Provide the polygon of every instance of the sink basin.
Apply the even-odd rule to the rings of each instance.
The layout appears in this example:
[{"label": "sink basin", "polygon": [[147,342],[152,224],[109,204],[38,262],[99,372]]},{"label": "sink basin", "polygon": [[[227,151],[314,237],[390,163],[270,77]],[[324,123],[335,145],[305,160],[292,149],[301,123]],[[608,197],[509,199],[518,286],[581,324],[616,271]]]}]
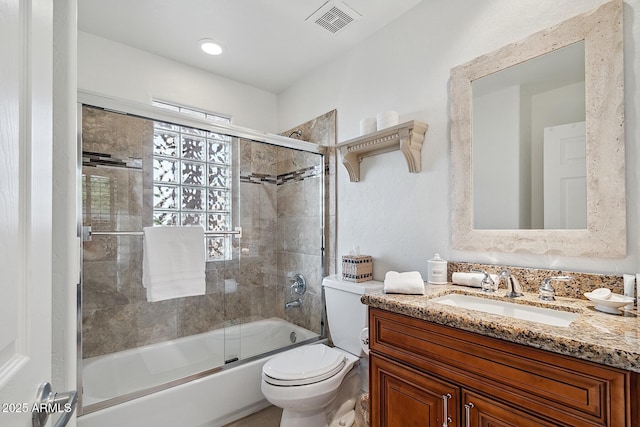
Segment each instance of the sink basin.
[{"label": "sink basin", "polygon": [[573,321],[579,317],[578,313],[520,304],[474,296],[457,294],[450,294],[432,299],[431,301],[441,304],[488,313],[529,321],[541,323],[553,326],[558,326],[565,327],[570,325]]}]

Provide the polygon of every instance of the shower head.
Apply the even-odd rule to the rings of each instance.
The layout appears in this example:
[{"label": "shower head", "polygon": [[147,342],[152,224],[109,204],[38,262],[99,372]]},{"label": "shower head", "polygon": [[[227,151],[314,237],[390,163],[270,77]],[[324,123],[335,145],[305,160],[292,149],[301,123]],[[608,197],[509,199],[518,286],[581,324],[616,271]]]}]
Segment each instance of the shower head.
[{"label": "shower head", "polygon": [[291,132],[288,137],[292,138],[292,135],[296,135],[297,138],[301,138],[302,134],[302,131],[298,129]]}]

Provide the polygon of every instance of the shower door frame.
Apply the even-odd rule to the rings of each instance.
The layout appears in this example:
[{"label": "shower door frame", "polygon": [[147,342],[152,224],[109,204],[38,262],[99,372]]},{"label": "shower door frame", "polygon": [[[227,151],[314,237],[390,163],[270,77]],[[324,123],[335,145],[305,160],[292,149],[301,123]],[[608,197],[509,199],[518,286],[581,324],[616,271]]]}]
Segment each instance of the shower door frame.
[{"label": "shower door frame", "polygon": [[[223,134],[236,138],[249,140],[321,155],[322,174],[320,195],[321,219],[321,277],[325,277],[326,267],[326,234],[325,211],[326,147],[317,144],[230,124],[215,123],[210,120],[197,117],[154,106],[78,90],[77,103],[77,173],[76,188],[78,236],[80,240],[79,262],[81,266],[79,282],[77,286],[77,375],[78,395],[77,412],[78,416],[96,411],[188,382],[261,358],[278,353],[281,349],[243,359],[223,365],[157,386],[110,399],[90,405],[90,411],[85,411],[82,394],[83,381],[82,300],[83,279],[82,256],[83,217],[82,212],[82,184],[80,178],[82,174],[82,106],[101,108],[112,112],[150,120],[173,123],[182,126],[195,128]],[[323,307],[321,315],[321,332],[319,337],[291,345],[292,348],[314,341],[326,341],[325,312]],[[324,290],[322,290],[322,300],[324,305]]]}]

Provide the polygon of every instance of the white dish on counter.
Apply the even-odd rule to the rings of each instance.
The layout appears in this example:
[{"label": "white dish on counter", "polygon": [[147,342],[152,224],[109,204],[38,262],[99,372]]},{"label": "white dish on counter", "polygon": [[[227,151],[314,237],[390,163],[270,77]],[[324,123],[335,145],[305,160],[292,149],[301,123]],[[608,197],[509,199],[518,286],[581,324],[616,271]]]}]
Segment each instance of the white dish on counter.
[{"label": "white dish on counter", "polygon": [[590,292],[591,297],[603,300],[608,299],[609,299],[612,293],[610,289],[604,288],[599,288]]},{"label": "white dish on counter", "polygon": [[583,293],[589,300],[595,303],[594,309],[611,314],[623,314],[619,309],[626,305],[634,302],[634,298],[618,294],[611,293],[610,295],[603,299],[599,294],[593,292]]}]

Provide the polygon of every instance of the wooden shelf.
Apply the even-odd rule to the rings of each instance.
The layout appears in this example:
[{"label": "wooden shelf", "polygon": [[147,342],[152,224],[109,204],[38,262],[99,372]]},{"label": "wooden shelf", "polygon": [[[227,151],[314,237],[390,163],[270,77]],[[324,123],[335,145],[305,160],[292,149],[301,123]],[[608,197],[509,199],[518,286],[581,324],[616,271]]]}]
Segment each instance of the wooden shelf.
[{"label": "wooden shelf", "polygon": [[348,171],[351,182],[360,182],[360,163],[363,158],[388,152],[399,150],[404,154],[410,173],[416,173],[421,171],[421,150],[428,125],[418,121],[409,121],[377,132],[355,138],[336,145],[342,156],[343,163]]}]

